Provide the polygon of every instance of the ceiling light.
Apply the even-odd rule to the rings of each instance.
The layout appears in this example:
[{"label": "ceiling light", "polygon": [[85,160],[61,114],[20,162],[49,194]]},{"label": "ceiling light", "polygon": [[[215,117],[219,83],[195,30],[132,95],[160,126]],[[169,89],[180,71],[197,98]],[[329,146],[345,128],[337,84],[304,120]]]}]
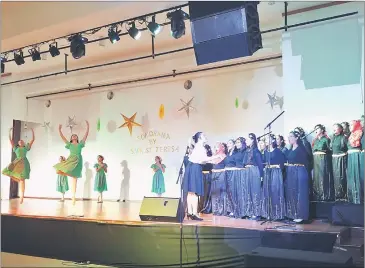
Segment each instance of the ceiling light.
[{"label": "ceiling light", "polygon": [[73,58],[78,59],[84,56],[86,51],[85,44],[88,40],[88,39],[83,37],[80,35],[76,35],[69,38],[70,43],[71,41],[70,47],[70,51],[73,57]]},{"label": "ceiling light", "polygon": [[23,53],[21,50],[18,54],[14,52],[14,60],[17,65],[23,65],[25,63]]},{"label": "ceiling light", "polygon": [[120,39],[119,35],[120,31],[120,30],[118,31],[116,26],[112,27],[109,28],[108,32],[108,36],[110,40],[110,42],[114,44],[115,43],[119,41]]},{"label": "ceiling light", "polygon": [[33,49],[29,49],[28,51],[31,56],[32,60],[35,61],[41,60],[40,52],[35,48],[31,48]]},{"label": "ceiling light", "polygon": [[135,23],[136,22],[132,22],[130,23],[131,27],[128,29],[128,33],[133,39],[138,40],[141,36],[141,32],[136,28]]},{"label": "ceiling light", "polygon": [[175,38],[176,39],[178,39],[184,35],[185,35],[185,24],[184,20],[187,19],[189,19],[189,15],[183,11],[181,10],[177,10],[167,14],[167,18],[171,20],[171,36]]},{"label": "ceiling light", "polygon": [[57,42],[55,42],[49,45],[49,52],[53,58],[54,57],[60,55],[60,51],[59,51]]},{"label": "ceiling light", "polygon": [[155,36],[161,32],[162,28],[158,23],[157,24],[155,20],[155,16],[156,15],[152,16],[152,20],[153,21],[149,22],[147,27],[153,36]]}]

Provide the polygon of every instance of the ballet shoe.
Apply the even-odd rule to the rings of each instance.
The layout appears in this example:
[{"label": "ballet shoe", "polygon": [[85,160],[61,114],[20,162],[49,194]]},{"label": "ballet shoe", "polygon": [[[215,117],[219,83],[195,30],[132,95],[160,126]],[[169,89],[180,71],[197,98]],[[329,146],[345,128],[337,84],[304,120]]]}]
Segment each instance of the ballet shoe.
[{"label": "ballet shoe", "polygon": [[75,205],[76,203],[76,199],[74,197],[72,200],[72,204]]},{"label": "ballet shoe", "polygon": [[20,198],[20,204],[23,204],[23,198]]},{"label": "ballet shoe", "polygon": [[196,215],[192,214],[191,216],[190,214],[190,219],[193,220],[197,221],[201,221],[204,220]]}]

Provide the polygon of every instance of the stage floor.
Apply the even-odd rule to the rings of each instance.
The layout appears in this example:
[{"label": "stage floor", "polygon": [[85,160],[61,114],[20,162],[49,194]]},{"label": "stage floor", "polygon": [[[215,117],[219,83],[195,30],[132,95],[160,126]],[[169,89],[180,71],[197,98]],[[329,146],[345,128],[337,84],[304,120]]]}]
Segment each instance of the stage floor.
[{"label": "stage floor", "polygon": [[[139,217],[139,212],[142,201],[135,201],[117,202],[105,201],[101,205],[94,201],[78,201],[74,207],[69,199],[62,203],[57,200],[45,199],[33,199],[25,198],[23,204],[19,204],[19,199],[5,200],[1,200],[1,214],[21,217],[62,220],[71,220],[103,223],[123,225],[151,225],[162,224],[175,225],[179,223],[146,222],[142,222]],[[199,222],[190,220],[184,220],[183,225],[197,226],[240,228],[263,231],[265,230],[292,231],[291,229],[285,228],[285,224],[278,222],[267,222],[263,224],[257,221],[238,219],[234,219],[227,217],[202,214],[201,216],[204,220]],[[295,231],[330,233],[338,233],[345,227],[341,226],[335,226],[315,219],[311,224],[299,224],[295,225]]]}]

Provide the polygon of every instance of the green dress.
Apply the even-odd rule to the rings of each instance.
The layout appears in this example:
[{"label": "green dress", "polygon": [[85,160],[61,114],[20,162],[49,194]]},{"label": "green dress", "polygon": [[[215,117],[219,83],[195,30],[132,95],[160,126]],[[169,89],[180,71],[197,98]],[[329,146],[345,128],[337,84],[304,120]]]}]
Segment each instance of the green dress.
[{"label": "green dress", "polygon": [[20,181],[25,179],[29,179],[30,175],[30,165],[28,160],[26,156],[27,152],[30,150],[30,146],[28,143],[26,146],[22,147],[16,146],[12,149],[15,154],[17,158],[2,171],[2,174],[8,176],[15,181]]},{"label": "green dress", "polygon": [[332,152],[332,166],[334,185],[335,197],[335,201],[343,201],[347,199],[347,180],[346,176],[347,164],[347,139],[344,134],[333,135],[331,144]]},{"label": "green dress", "polygon": [[349,140],[348,145],[348,151],[347,180],[347,195],[349,203],[359,204],[363,202],[363,193],[362,189],[363,181],[362,167],[364,162],[363,153],[361,153],[362,146],[361,145],[361,140],[359,146],[355,147],[354,148],[351,144]]},{"label": "green dress", "polygon": [[[152,163],[151,168],[156,170],[156,172],[154,173],[152,185],[152,192],[158,194],[162,194],[165,192],[165,188],[164,177],[163,173],[159,166],[155,165],[157,164],[153,164]],[[162,166],[165,170],[166,167],[163,163]]]},{"label": "green dress", "polygon": [[[107,191],[107,187],[106,174],[104,168],[103,168],[96,172],[96,175],[94,185],[94,191],[101,193],[105,191]],[[94,165],[94,168],[98,169],[100,166],[100,164],[98,163]],[[103,163],[106,168],[107,168],[107,164],[105,163]]]},{"label": "green dress", "polygon": [[81,154],[82,150],[82,149],[85,145],[86,144],[82,141],[77,144],[73,144],[69,142],[67,142],[65,148],[69,149],[70,153],[69,157],[64,161],[55,165],[54,168],[56,169],[57,173],[63,175],[75,178],[82,178],[83,159]]},{"label": "green dress", "polygon": [[60,174],[58,174],[57,179],[57,188],[56,190],[61,193],[63,193],[63,194],[69,190],[68,179],[68,177],[64,175]]}]

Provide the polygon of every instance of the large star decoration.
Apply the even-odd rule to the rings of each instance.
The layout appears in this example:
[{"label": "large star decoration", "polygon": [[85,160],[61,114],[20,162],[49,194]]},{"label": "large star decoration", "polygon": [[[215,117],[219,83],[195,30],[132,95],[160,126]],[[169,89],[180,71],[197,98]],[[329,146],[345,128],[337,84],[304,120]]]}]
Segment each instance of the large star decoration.
[{"label": "large star decoration", "polygon": [[128,127],[129,132],[132,137],[132,135],[133,127],[135,126],[142,127],[142,125],[138,123],[135,122],[135,118],[137,113],[136,113],[131,117],[129,118],[122,114],[121,114],[123,117],[125,121],[120,127],[119,125],[119,128],[126,127]]},{"label": "large star decoration", "polygon": [[47,129],[48,128],[50,127],[50,122],[43,121],[45,122],[43,123],[42,127]]},{"label": "large star decoration", "polygon": [[70,129],[72,133],[72,130],[77,124],[75,120],[75,116],[72,117],[68,116],[68,120],[67,127],[70,128]]},{"label": "large star decoration", "polygon": [[282,110],[284,102],[284,97],[276,97],[276,99],[274,105],[275,105],[279,106],[281,110]]},{"label": "large star decoration", "polygon": [[178,110],[179,111],[185,110],[186,113],[189,119],[190,113],[191,110],[195,110],[196,109],[192,106],[192,102],[194,98],[195,97],[191,98],[188,102],[183,101],[185,100],[180,99],[181,103],[182,101],[183,107]]},{"label": "large star decoration", "polygon": [[275,106],[276,97],[276,93],[275,91],[272,95],[268,94],[267,94],[269,99],[266,104],[270,104],[270,105],[273,110],[274,104]]}]

